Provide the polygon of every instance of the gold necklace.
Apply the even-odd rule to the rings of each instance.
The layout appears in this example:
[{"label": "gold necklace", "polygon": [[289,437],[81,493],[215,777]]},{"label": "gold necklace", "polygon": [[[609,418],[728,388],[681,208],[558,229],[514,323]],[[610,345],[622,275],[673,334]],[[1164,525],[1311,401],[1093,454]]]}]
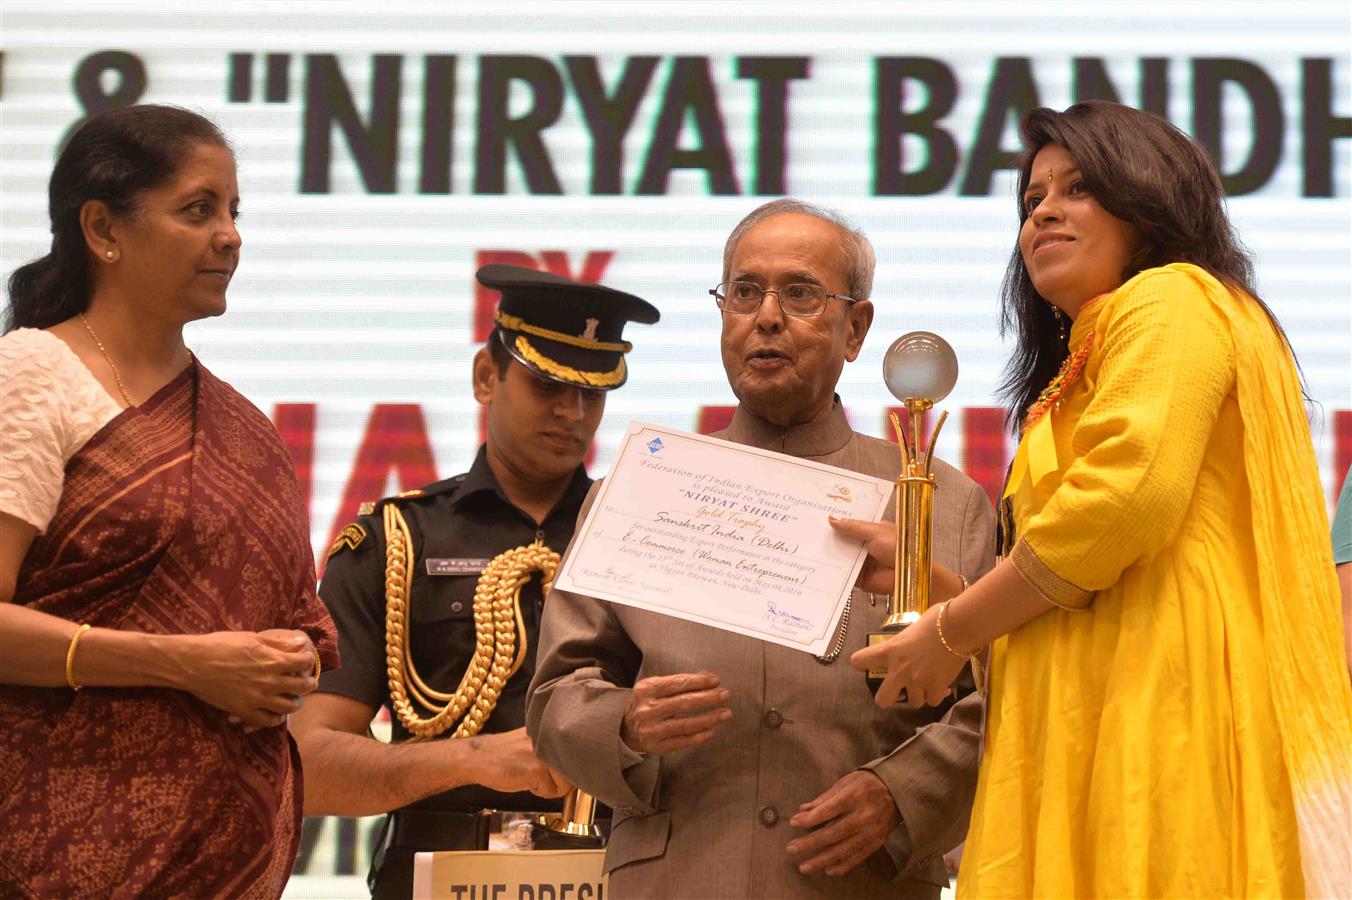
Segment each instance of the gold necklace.
[{"label": "gold necklace", "polygon": [[133,406],[127,391],[117,368],[112,361],[104,346],[88,322],[82,311],[79,316],[84,326],[112,371],[117,386],[127,407]]}]

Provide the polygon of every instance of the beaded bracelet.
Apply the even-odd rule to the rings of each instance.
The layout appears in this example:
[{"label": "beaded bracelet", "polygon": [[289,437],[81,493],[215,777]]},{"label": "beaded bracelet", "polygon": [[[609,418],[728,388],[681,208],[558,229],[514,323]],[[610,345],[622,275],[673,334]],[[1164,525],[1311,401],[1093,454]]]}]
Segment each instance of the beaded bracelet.
[{"label": "beaded bracelet", "polygon": [[87,623],[80,626],[72,637],[67,654],[65,671],[67,683],[72,690],[78,692],[83,686],[74,679],[73,667],[77,646],[83,634],[93,627]]}]

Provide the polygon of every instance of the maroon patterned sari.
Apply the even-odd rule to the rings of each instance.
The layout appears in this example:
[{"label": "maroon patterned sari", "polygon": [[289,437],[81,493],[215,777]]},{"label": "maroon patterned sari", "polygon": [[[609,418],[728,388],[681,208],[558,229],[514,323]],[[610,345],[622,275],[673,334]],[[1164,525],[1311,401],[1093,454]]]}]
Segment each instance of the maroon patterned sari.
[{"label": "maroon patterned sari", "polygon": [[[284,726],[246,733],[187,692],[153,688],[36,688],[0,685],[0,896],[277,897],[286,883],[297,849],[301,809],[299,757]],[[67,465],[59,510],[23,561],[14,602],[75,621],[124,630],[168,635],[294,627],[310,634],[327,668],[338,663],[334,627],[317,597],[307,523],[290,458],[266,416],[196,361],[141,407],[125,410],[98,432]]]}]

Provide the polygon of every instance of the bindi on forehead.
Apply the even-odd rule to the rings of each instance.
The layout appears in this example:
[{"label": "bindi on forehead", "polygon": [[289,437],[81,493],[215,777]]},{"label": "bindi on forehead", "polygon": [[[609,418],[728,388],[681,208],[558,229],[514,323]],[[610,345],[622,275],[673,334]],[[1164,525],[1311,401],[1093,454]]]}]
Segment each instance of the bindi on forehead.
[{"label": "bindi on forehead", "polygon": [[1028,185],[1024,193],[1025,199],[1059,181],[1065,181],[1078,177],[1081,173],[1077,165],[1072,161],[1070,165],[1062,168],[1036,160],[1030,168],[1028,179]]},{"label": "bindi on forehead", "polygon": [[1078,166],[1074,158],[1066,148],[1056,144],[1048,144],[1036,153],[1030,168],[1030,181],[1045,180],[1046,174],[1050,171],[1058,175],[1078,170]]}]

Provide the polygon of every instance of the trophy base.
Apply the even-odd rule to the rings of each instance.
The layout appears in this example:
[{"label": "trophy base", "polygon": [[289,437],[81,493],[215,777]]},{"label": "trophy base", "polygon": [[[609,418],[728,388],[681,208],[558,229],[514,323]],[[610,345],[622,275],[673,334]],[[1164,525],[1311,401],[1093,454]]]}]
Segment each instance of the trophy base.
[{"label": "trophy base", "polygon": [[582,825],[575,823],[567,823],[557,816],[542,816],[532,824],[532,850],[562,850],[595,849],[604,847],[606,842],[604,834],[597,825]]},{"label": "trophy base", "polygon": [[[871,647],[885,642],[904,630],[920,619],[920,613],[913,612],[891,614],[878,631],[869,633],[867,637],[867,646]],[[889,672],[885,667],[875,667],[867,671],[866,677],[869,690],[876,694]],[[904,689],[898,698],[898,702],[905,702],[906,697]]]}]

